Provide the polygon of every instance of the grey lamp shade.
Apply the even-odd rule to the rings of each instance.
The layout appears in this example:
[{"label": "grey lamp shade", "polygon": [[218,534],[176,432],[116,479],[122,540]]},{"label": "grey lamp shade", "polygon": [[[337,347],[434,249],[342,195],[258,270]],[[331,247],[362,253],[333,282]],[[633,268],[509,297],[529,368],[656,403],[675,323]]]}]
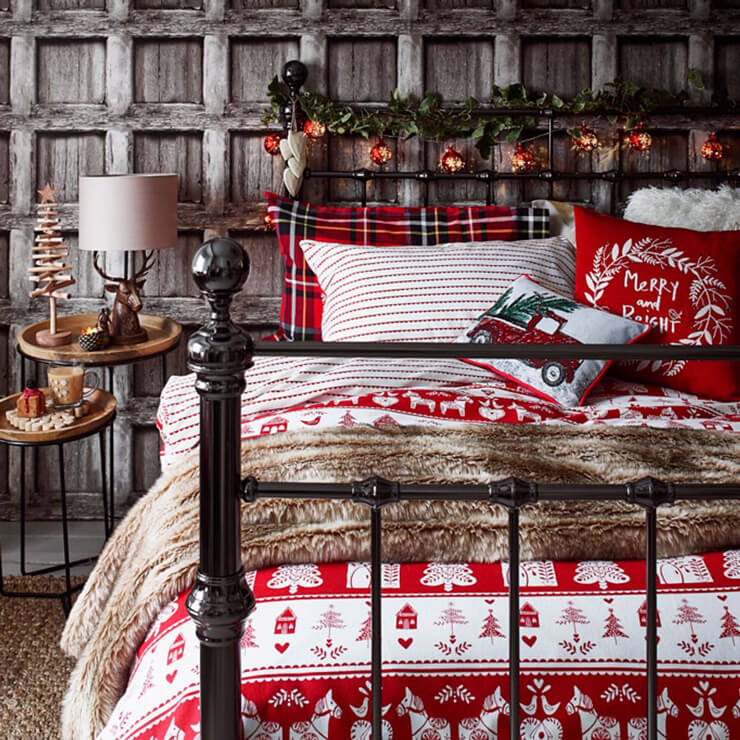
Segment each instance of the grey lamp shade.
[{"label": "grey lamp shade", "polygon": [[79,249],[93,251],[150,250],[175,247],[177,242],[177,174],[136,174],[81,177],[79,181]]}]

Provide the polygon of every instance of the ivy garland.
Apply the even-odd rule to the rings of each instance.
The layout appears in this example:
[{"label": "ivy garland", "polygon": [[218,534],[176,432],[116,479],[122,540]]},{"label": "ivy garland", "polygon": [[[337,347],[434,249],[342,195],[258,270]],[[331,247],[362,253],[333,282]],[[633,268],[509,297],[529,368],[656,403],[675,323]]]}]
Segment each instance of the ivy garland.
[{"label": "ivy garland", "polygon": [[[645,121],[649,114],[672,108],[691,109],[686,91],[676,93],[663,89],[646,89],[618,77],[598,92],[586,87],[570,100],[544,92],[532,92],[520,83],[494,88],[486,106],[501,109],[533,109],[533,115],[494,115],[480,111],[481,103],[473,97],[454,107],[445,106],[442,95],[430,92],[419,102],[403,96],[395,89],[387,104],[376,109],[339,103],[323,96],[306,91],[300,93],[298,101],[301,108],[310,119],[325,125],[329,133],[342,136],[348,135],[409,138],[413,137],[440,142],[456,138],[472,138],[482,157],[488,160],[495,144],[501,141],[517,142],[524,131],[536,127],[535,109],[548,108],[566,114],[582,114],[606,118],[612,126],[622,119],[624,128],[628,130]],[[287,87],[275,76],[267,89],[271,106],[262,118],[265,126],[280,121],[280,111],[290,100]],[[688,74],[689,85],[700,91],[704,88],[700,71],[691,68]],[[578,129],[568,130],[570,136],[578,136]],[[725,100],[721,105],[735,108],[734,104]]]}]

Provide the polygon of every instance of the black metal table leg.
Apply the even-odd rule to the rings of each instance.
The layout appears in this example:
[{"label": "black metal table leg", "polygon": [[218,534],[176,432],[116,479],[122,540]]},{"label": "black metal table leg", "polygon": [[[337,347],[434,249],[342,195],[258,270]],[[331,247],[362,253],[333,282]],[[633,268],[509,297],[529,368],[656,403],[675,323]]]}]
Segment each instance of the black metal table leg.
[{"label": "black metal table leg", "polygon": [[[114,466],[114,459],[115,455],[114,448],[114,426],[112,423],[109,428],[109,455],[108,464],[109,468],[108,472],[110,504],[109,509],[109,514],[110,518],[108,527],[108,531],[112,532],[115,527],[115,489]],[[108,367],[108,392],[114,395],[114,367]]]},{"label": "black metal table leg", "polygon": [[101,429],[98,436],[99,440],[99,449],[101,458],[100,462],[101,478],[101,484],[103,511],[103,515],[105,539],[107,540],[111,532],[111,528],[109,522],[108,497],[108,491],[106,469],[105,432]]},{"label": "black metal table leg", "polygon": [[65,593],[61,596],[62,606],[67,615],[71,608],[71,582],[70,559],[67,509],[66,492],[66,487],[64,465],[63,443],[57,444],[58,452],[59,473],[61,506],[62,516],[62,526],[64,561],[65,583]]}]

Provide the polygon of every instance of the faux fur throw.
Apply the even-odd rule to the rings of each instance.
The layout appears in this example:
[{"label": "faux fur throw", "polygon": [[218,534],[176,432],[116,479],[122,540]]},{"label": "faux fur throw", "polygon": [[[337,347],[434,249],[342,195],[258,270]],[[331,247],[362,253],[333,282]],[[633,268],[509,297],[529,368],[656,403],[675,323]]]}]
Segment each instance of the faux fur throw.
[{"label": "faux fur throw", "polygon": [[627,220],[664,227],[678,227],[701,231],[740,230],[740,189],[722,185],[716,190],[697,188],[680,189],[674,188],[648,187],[640,189],[630,195],[624,216]]},{"label": "faux fur throw", "polygon": [[[368,428],[310,433],[288,433],[245,441],[242,471],[263,480],[352,481],[375,474],[405,482],[439,483],[452,482],[484,483],[510,476],[550,483],[630,482],[649,474],[668,481],[705,482],[740,482],[740,437],[714,432],[636,428],[581,428],[527,425],[489,425],[450,430],[404,428],[377,430]],[[194,457],[158,482],[131,510],[110,539],[69,618],[61,642],[63,650],[78,659],[63,706],[63,737],[68,740],[91,740],[100,731],[125,688],[129,664],[160,608],[193,582],[198,559],[198,457]],[[283,563],[368,559],[368,508],[351,502],[262,500],[242,506],[243,561],[248,570]],[[507,557],[507,514],[502,508],[478,502],[405,502],[384,508],[384,559],[392,561],[494,561]],[[521,511],[522,557],[563,559],[638,558],[643,554],[644,511],[627,503],[537,504]],[[660,554],[671,555],[740,545],[740,506],[731,502],[709,504],[694,501],[659,510]]]}]

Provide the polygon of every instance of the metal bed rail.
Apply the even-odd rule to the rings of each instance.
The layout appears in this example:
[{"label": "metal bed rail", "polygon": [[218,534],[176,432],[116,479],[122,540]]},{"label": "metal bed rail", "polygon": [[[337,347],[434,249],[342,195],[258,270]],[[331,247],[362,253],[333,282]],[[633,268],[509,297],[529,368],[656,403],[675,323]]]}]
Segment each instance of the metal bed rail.
[{"label": "metal bed rail", "polygon": [[[511,478],[485,485],[408,485],[372,476],[352,483],[314,483],[262,482],[249,477],[242,481],[240,466],[240,398],[253,355],[457,358],[472,354],[470,344],[394,344],[307,342],[253,344],[252,339],[230,320],[230,302],[246,281],[250,263],[244,249],[234,240],[217,238],[206,242],[194,256],[193,278],[211,306],[210,320],[189,341],[189,366],[196,374],[196,387],[200,395],[201,442],[200,449],[200,567],[186,605],[201,643],[201,737],[205,740],[237,740],[240,736],[240,662],[239,643],[246,619],[255,605],[254,595],[246,584],[240,554],[240,505],[261,498],[323,498],[351,500],[370,508],[371,569],[371,663],[373,740],[381,740],[382,685],[381,616],[381,531],[383,506],[403,500],[477,500],[508,509],[509,593],[509,670],[510,740],[520,737],[519,681],[520,677],[519,632],[519,512],[521,507],[545,501],[621,500],[645,508],[646,570],[646,711],[648,740],[657,740],[657,507],[679,500],[720,499],[740,500],[740,482],[722,485],[700,485],[665,482],[648,477],[625,485],[547,485]],[[474,345],[475,357],[525,359],[535,357],[598,359],[671,359],[740,361],[740,346],[699,347],[644,345]]]}]

